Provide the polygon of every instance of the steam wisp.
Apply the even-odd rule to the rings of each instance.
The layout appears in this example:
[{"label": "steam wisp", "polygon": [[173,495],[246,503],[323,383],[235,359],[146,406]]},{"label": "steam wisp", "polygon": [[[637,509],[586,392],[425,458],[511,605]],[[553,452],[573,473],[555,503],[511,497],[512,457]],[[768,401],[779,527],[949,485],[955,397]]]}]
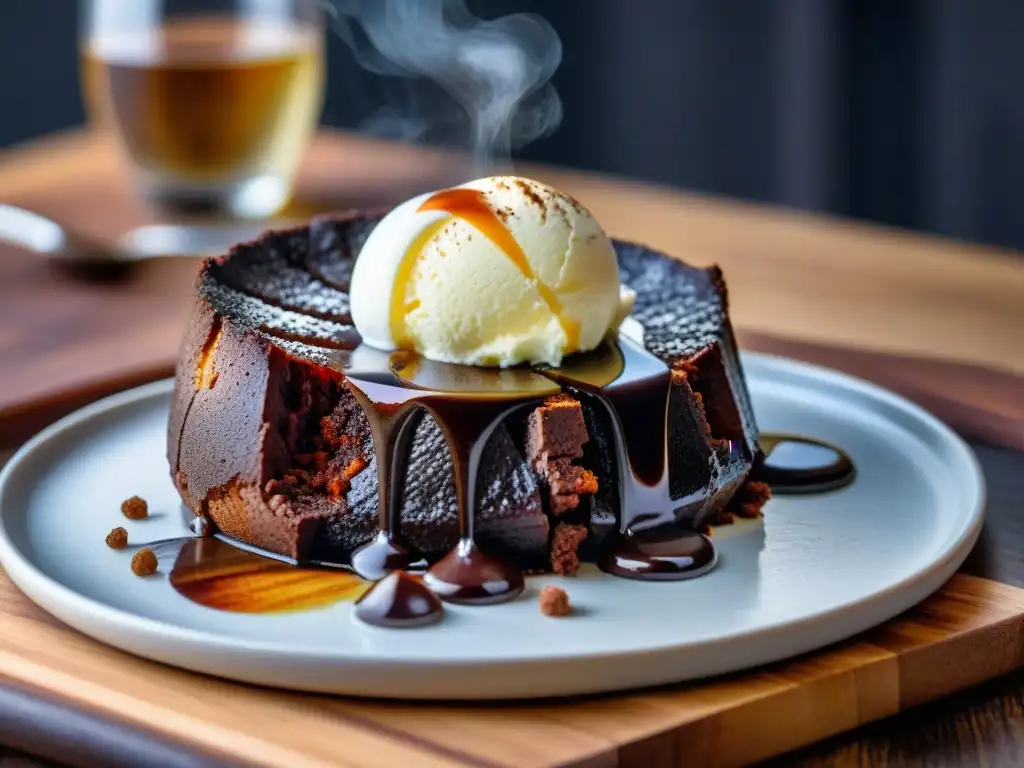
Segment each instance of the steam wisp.
[{"label": "steam wisp", "polygon": [[[468,143],[479,171],[511,159],[511,151],[553,131],[561,121],[562,105],[550,81],[561,60],[562,46],[555,31],[543,18],[528,14],[515,14],[492,20],[480,20],[469,11],[464,0],[331,0],[337,29],[362,67],[378,75],[406,78],[426,78],[447,93],[464,110],[463,128],[468,117]],[[385,132],[405,138],[417,138],[433,128],[450,136],[461,132],[450,112],[432,100],[407,98],[407,104],[378,111],[362,126],[372,132]]]}]

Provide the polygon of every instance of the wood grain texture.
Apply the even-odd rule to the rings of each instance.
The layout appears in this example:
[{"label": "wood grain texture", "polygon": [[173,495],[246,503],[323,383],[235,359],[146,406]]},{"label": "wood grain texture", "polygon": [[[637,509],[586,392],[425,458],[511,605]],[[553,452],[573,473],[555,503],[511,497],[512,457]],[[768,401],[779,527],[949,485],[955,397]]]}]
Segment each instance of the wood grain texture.
[{"label": "wood grain texture", "polygon": [[842,732],[1023,666],[1024,660],[1024,589],[958,574],[941,592],[893,622],[822,652],[699,685],[671,687],[616,696],[581,697],[542,703],[425,705],[286,693],[226,682],[146,662],[101,645],[53,621],[21,595],[5,577],[0,577],[0,603],[5,629],[0,639],[0,678],[123,727],[140,729],[186,753],[259,765],[319,766],[342,765],[506,766],[510,768],[573,765],[744,765]]},{"label": "wood grain texture", "polygon": [[1024,675],[1016,673],[953,697],[949,697],[911,710],[896,718],[875,723],[805,749],[776,758],[765,764],[765,768],[861,768],[865,766],[900,766],[904,768],[956,768],[967,765],[994,766],[1018,766],[1024,764]]},{"label": "wood grain texture", "polygon": [[8,247],[0,246],[0,445],[11,445],[22,441],[48,421],[108,392],[168,375],[172,369],[198,262],[186,261],[151,263],[116,282],[83,282]]},{"label": "wood grain texture", "polygon": [[697,264],[719,263],[728,281],[733,319],[739,328],[806,341],[984,365],[1021,374],[1024,362],[1020,331],[1024,324],[1024,271],[1021,254],[870,225],[836,220],[763,206],[711,198],[604,177],[540,171],[540,175],[577,194],[613,235],[639,240]]}]

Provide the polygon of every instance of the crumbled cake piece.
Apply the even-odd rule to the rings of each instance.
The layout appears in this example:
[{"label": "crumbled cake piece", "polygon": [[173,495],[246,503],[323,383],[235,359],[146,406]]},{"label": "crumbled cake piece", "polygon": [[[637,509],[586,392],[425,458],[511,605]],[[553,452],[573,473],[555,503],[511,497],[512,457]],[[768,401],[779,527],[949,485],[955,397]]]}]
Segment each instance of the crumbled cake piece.
[{"label": "crumbled cake piece", "polygon": [[105,540],[107,546],[113,549],[123,549],[127,546],[128,540],[128,535],[126,529],[122,527],[116,527],[109,532]]},{"label": "crumbled cake piece", "polygon": [[566,591],[554,585],[547,585],[540,591],[539,600],[540,609],[543,615],[551,617],[562,617],[571,614],[573,609]]},{"label": "crumbled cake piece", "polygon": [[739,488],[726,506],[714,514],[702,531],[706,534],[710,532],[710,526],[719,526],[731,524],[736,518],[755,519],[761,516],[763,507],[771,497],[771,490],[768,484],[758,481],[748,481]]},{"label": "crumbled cake piece", "polygon": [[758,481],[748,481],[740,488],[728,504],[728,509],[738,517],[750,519],[760,517],[763,507],[771,497],[771,490],[769,484]]},{"label": "crumbled cake piece", "polygon": [[[589,440],[581,403],[570,395],[560,394],[547,399],[530,414],[527,425],[526,446],[527,456],[542,485],[547,492],[546,511],[555,518],[562,518],[580,507],[581,495],[592,495],[598,491],[598,480],[593,472],[572,462],[583,456],[583,447]],[[574,518],[572,524],[561,522],[555,526],[551,539],[550,560],[553,572],[569,576],[579,569],[578,547],[587,536],[587,526]]]},{"label": "crumbled cake piece", "polygon": [[[326,489],[331,497],[335,499],[341,498],[350,489],[352,479],[366,468],[368,462],[361,456],[357,456],[344,465],[340,472],[329,476],[326,480],[325,485]],[[318,480],[319,476],[313,480]]]},{"label": "crumbled cake piece", "polygon": [[708,421],[703,396],[700,392],[691,387],[690,380],[697,372],[696,366],[687,361],[678,361],[673,364],[670,374],[674,386],[686,387],[693,400],[695,407],[695,416],[703,426],[704,431],[708,438],[712,448],[717,449],[728,442],[714,437],[710,424]]},{"label": "crumbled cake piece", "polygon": [[555,516],[561,516],[578,507],[580,502],[580,495],[597,493],[598,485],[597,477],[593,472],[577,465],[572,464],[570,458],[558,458],[538,461],[534,468],[542,480],[546,483],[549,493],[548,503],[549,512]]},{"label": "crumbled cake piece", "polygon": [[542,459],[565,457],[572,459],[581,457],[583,453],[582,446],[589,440],[580,402],[568,395],[556,395],[546,399],[543,405],[535,409],[529,416],[527,439],[527,448],[528,456],[534,463]]},{"label": "crumbled cake piece", "polygon": [[554,517],[561,517],[578,508],[580,502],[580,498],[578,494],[558,494],[550,493],[548,501],[548,510]]},{"label": "crumbled cake piece", "polygon": [[138,496],[132,496],[124,501],[121,506],[121,511],[126,518],[133,520],[138,520],[148,518],[148,505],[146,501]]},{"label": "crumbled cake piece", "polygon": [[135,575],[140,577],[152,575],[157,571],[158,565],[158,560],[154,552],[148,548],[142,548],[132,556],[131,567],[132,571]]},{"label": "crumbled cake piece", "polygon": [[594,494],[599,486],[595,474],[581,466],[573,464],[569,458],[561,457],[547,460],[545,467],[537,466],[537,470],[544,475],[553,494],[563,495],[568,494]]},{"label": "crumbled cake piece", "polygon": [[553,572],[559,575],[572,575],[576,573],[580,566],[578,551],[580,545],[587,536],[587,526],[559,523],[552,534],[551,547],[551,564]]},{"label": "crumbled cake piece", "polygon": [[548,512],[558,518],[575,509],[580,505],[580,495],[596,493],[598,486],[596,474],[572,462],[583,455],[583,446],[589,440],[580,402],[570,396],[562,394],[551,397],[533,411],[528,419],[526,448],[531,464],[548,492]]}]

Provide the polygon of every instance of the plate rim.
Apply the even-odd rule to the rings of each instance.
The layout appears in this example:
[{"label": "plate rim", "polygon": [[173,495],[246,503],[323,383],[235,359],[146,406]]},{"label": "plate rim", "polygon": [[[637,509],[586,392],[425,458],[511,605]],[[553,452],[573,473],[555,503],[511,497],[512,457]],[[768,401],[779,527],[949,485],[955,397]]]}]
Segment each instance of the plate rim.
[{"label": "plate rim", "polygon": [[[929,587],[925,596],[937,590],[955,571],[970,552],[982,529],[986,497],[985,481],[977,457],[964,440],[938,418],[910,400],[870,382],[836,370],[777,355],[743,351],[741,365],[766,366],[767,371],[813,379],[816,384],[834,385],[883,402],[913,416],[942,437],[974,481],[965,491],[974,504],[959,535],[947,542],[939,555],[902,578],[869,595],[847,601],[809,616],[786,620],[761,629],[744,629],[702,640],[660,644],[638,649],[594,650],[503,658],[439,659],[424,655],[371,656],[304,648],[282,650],[280,641],[270,643],[250,638],[234,638],[132,613],[79,593],[37,568],[8,536],[8,488],[23,465],[65,431],[117,409],[170,393],[174,378],[163,379],[109,395],[66,416],[39,432],[19,449],[0,472],[0,563],[16,586],[33,602],[84,634],[97,636],[79,624],[78,615],[86,615],[108,625],[108,631],[154,636],[184,644],[177,652],[233,652],[280,658],[286,652],[289,663],[353,664],[413,670],[434,666],[466,670],[499,666],[503,669],[566,662],[583,663],[694,651],[776,633],[793,633],[804,625],[826,623],[855,610],[887,614],[872,626],[921,602],[902,600],[896,610],[881,608],[896,593],[913,593],[913,586],[942,580]],[[811,650],[806,647],[793,653],[753,659],[748,666],[757,666]],[[842,630],[826,643],[813,642],[814,649],[851,635]],[[599,686],[593,690],[610,690]]]}]

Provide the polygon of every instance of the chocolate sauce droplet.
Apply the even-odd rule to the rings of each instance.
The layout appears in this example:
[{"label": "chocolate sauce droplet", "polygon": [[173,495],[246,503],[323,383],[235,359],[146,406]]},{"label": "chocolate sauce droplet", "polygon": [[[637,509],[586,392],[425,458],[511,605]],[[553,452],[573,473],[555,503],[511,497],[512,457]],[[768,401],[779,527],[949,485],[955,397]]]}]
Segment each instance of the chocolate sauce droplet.
[{"label": "chocolate sauce droplet", "polygon": [[643,533],[615,536],[607,545],[600,558],[599,567],[605,572],[625,578],[652,581],[672,581],[692,578],[705,574],[713,568],[717,561],[717,551],[709,538],[696,530],[660,527]]},{"label": "chocolate sauce droplet", "polygon": [[766,456],[758,471],[758,479],[767,483],[775,494],[794,494],[817,493],[839,489],[852,483],[857,475],[852,460],[841,450],[826,443],[807,437],[778,434],[762,434],[758,440]]},{"label": "chocolate sauce droplet", "polygon": [[476,484],[481,456],[488,437],[503,418],[525,402],[529,402],[530,396],[507,394],[498,400],[484,399],[469,401],[444,397],[435,397],[425,400],[425,404],[440,425],[452,456],[459,516],[460,541],[450,552],[427,571],[425,582],[443,599],[451,602],[471,604],[497,603],[513,599],[523,590],[523,574],[515,564],[484,554],[474,543]]},{"label": "chocolate sauce droplet", "polygon": [[439,622],[443,617],[443,605],[436,595],[415,577],[400,571],[394,571],[379,581],[356,602],[355,609],[355,616],[367,624],[388,628],[407,628],[420,627]]},{"label": "chocolate sauce droplet", "polygon": [[380,362],[382,370],[362,381],[351,376],[346,381],[347,385],[360,404],[370,425],[378,471],[378,516],[379,534],[375,539],[354,552],[351,557],[351,568],[362,577],[374,581],[384,578],[388,573],[408,567],[417,557],[410,548],[402,542],[398,528],[401,500],[400,496],[413,424],[413,411],[408,402],[413,395],[389,386],[391,380],[385,356]]},{"label": "chocolate sauce droplet", "polygon": [[200,538],[204,538],[213,536],[215,532],[215,528],[209,518],[204,515],[200,515],[193,518],[189,523],[189,528],[193,535]]},{"label": "chocolate sauce droplet", "polygon": [[382,580],[390,573],[409,568],[417,558],[412,551],[387,530],[381,530],[375,539],[352,553],[350,566],[360,577],[372,581]]},{"label": "chocolate sauce droplet", "polygon": [[512,600],[520,594],[524,587],[524,578],[521,570],[510,562],[485,554],[471,539],[463,539],[456,547],[428,570],[424,577],[424,584],[444,600],[454,603],[471,604],[492,604]]}]

